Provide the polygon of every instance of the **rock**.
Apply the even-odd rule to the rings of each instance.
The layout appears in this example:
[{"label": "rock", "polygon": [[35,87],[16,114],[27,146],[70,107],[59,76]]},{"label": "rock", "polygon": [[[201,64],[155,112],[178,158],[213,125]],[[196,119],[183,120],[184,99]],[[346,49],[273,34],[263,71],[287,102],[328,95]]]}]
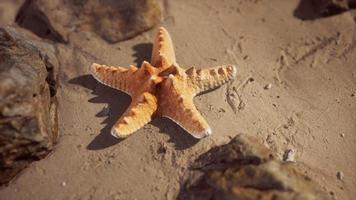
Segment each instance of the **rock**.
[{"label": "rock", "polygon": [[338,14],[349,10],[352,8],[356,8],[355,6],[356,2],[355,0],[312,0],[313,8],[317,15],[322,16],[328,16]]},{"label": "rock", "polygon": [[35,40],[29,40],[29,36],[18,29],[8,27],[4,28],[0,28],[0,184],[6,183],[22,169],[27,166],[30,162],[43,158],[52,148],[57,138],[58,131],[57,124],[57,106],[56,95],[58,62],[55,56],[55,49],[51,45]]},{"label": "rock", "polygon": [[283,161],[290,162],[295,162],[295,158],[296,150],[294,149],[288,149],[284,152],[283,157]]},{"label": "rock", "polygon": [[270,83],[269,83],[263,87],[265,88],[263,89],[268,90],[272,88],[272,84]]},{"label": "rock", "polygon": [[298,7],[295,9],[294,14],[297,18],[304,20],[313,20],[322,17],[326,17],[339,14],[351,10],[351,15],[354,16],[351,9],[355,9],[356,7],[356,0],[300,0]]},{"label": "rock", "polygon": [[192,169],[188,174],[188,178],[184,184],[179,194],[178,199],[199,200],[208,199],[212,200],[217,199],[221,200],[240,199],[248,200],[263,199],[329,199],[328,195],[320,189],[320,187],[308,177],[304,175],[300,172],[295,164],[291,163],[282,162],[275,159],[276,156],[268,149],[264,146],[258,143],[256,139],[249,138],[242,135],[238,135],[228,144],[216,147],[203,154],[192,164]]},{"label": "rock", "polygon": [[161,20],[161,11],[157,0],[118,0],[75,0],[71,1],[63,0],[27,0],[22,7],[17,16],[16,20],[18,24],[30,30],[41,37],[64,43],[68,41],[68,37],[70,33],[79,32],[93,32],[100,36],[107,41],[113,43],[133,37],[151,28]]}]

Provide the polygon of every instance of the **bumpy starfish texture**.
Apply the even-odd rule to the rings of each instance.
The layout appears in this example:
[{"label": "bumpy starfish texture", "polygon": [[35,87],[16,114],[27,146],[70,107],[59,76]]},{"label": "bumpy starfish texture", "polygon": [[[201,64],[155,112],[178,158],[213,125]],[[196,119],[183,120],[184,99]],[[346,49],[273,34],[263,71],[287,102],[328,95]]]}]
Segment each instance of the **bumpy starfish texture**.
[{"label": "bumpy starfish texture", "polygon": [[165,28],[161,27],[154,41],[152,55],[150,63],[144,61],[141,67],[130,66],[129,68],[101,65],[94,63],[90,68],[93,76],[101,83],[124,92],[131,96],[132,101],[129,107],[112,128],[111,133],[114,137],[124,138],[130,135],[149,122],[150,122],[153,116],[160,116],[169,118],[178,124],[189,133],[196,138],[202,138],[211,134],[211,129],[206,121],[201,115],[194,105],[193,98],[198,94],[218,87],[233,79],[236,75],[236,68],[232,65],[225,65],[207,69],[196,69],[194,66],[186,70],[180,68],[176,61],[173,45],[169,34]]}]

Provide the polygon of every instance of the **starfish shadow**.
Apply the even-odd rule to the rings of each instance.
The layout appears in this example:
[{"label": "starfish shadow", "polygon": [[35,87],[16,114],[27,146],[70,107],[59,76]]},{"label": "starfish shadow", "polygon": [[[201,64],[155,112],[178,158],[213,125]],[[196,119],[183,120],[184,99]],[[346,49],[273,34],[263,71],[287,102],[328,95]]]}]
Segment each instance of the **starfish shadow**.
[{"label": "starfish shadow", "polygon": [[95,96],[87,101],[93,103],[104,103],[108,104],[108,107],[104,108],[96,114],[96,117],[103,117],[107,116],[105,120],[101,123],[106,125],[101,129],[99,136],[98,134],[88,145],[86,149],[93,150],[98,150],[106,148],[116,144],[122,141],[122,139],[118,139],[112,136],[110,133],[111,128],[128,107],[132,99],[127,94],[103,85],[99,83],[90,75],[83,75],[70,80],[69,83],[72,84],[79,85],[85,88],[90,89]]},{"label": "starfish shadow", "polygon": [[193,137],[190,134],[177,124],[171,120],[167,118],[163,117],[159,117],[152,120],[150,123],[155,126],[159,128],[160,130],[159,132],[163,134],[168,134],[170,138],[167,142],[171,142],[175,144],[175,149],[178,150],[184,150],[189,148],[193,146],[199,142],[200,140]]},{"label": "starfish shadow", "polygon": [[140,67],[144,60],[145,61],[150,61],[151,57],[151,53],[153,48],[153,44],[151,43],[142,43],[134,46],[131,48],[136,52],[132,55],[136,58],[135,59],[134,63],[135,62],[137,67]]}]

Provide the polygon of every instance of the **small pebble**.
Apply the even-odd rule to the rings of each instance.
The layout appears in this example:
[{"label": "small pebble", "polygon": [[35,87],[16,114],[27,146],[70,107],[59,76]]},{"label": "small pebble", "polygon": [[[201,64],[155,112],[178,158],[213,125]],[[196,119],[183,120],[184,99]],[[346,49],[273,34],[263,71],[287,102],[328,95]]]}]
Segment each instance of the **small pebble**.
[{"label": "small pebble", "polygon": [[337,178],[340,180],[342,180],[344,176],[344,173],[340,171],[338,171],[337,174]]},{"label": "small pebble", "polygon": [[343,133],[339,135],[343,138],[345,137],[345,134]]},{"label": "small pebble", "polygon": [[263,88],[266,90],[271,89],[272,85],[273,84],[269,83]]},{"label": "small pebble", "polygon": [[61,186],[65,187],[66,186],[66,182],[62,182],[61,185]]},{"label": "small pebble", "polygon": [[290,162],[295,162],[295,158],[296,150],[294,149],[287,149],[284,153],[283,157],[283,161]]}]

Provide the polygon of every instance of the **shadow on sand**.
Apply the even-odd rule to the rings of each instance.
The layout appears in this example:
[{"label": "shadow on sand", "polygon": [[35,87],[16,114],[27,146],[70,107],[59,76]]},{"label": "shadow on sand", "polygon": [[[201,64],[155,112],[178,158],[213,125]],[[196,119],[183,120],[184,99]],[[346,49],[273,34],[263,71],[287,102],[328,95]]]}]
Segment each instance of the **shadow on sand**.
[{"label": "shadow on sand", "polygon": [[[121,142],[124,139],[117,139],[110,134],[110,130],[115,123],[121,116],[129,106],[131,99],[128,95],[122,92],[103,85],[98,82],[90,75],[84,75],[72,79],[68,82],[71,84],[80,85],[80,86],[91,90],[95,97],[88,100],[91,103],[106,103],[108,106],[98,113],[97,112],[96,117],[102,117],[106,116],[106,119],[101,123],[106,124],[100,132],[90,143],[86,148],[90,150],[98,150],[106,148]],[[189,148],[200,141],[194,138],[182,128],[169,119],[163,118],[156,118],[150,123],[160,129],[160,133],[164,133],[170,136],[169,142],[174,142],[176,150],[183,150]],[[133,46],[133,50],[136,52],[133,55],[138,67],[144,60],[149,61],[150,59],[152,48],[152,44],[148,43],[144,43]]]},{"label": "shadow on sand", "polygon": [[[111,127],[115,124],[116,120],[121,116],[129,105],[131,101],[130,96],[122,92],[103,85],[99,83],[90,75],[83,75],[70,80],[69,83],[82,86],[83,87],[91,90],[94,97],[88,100],[88,102],[93,103],[106,103],[108,106],[96,114],[96,117],[101,117],[107,116],[106,119],[101,123],[106,125],[101,129],[100,134],[96,136],[92,142],[87,146],[87,149],[92,150],[97,150],[106,148],[116,144],[120,142],[121,140],[114,137],[110,134]],[[109,111],[106,110],[109,109]]]}]

